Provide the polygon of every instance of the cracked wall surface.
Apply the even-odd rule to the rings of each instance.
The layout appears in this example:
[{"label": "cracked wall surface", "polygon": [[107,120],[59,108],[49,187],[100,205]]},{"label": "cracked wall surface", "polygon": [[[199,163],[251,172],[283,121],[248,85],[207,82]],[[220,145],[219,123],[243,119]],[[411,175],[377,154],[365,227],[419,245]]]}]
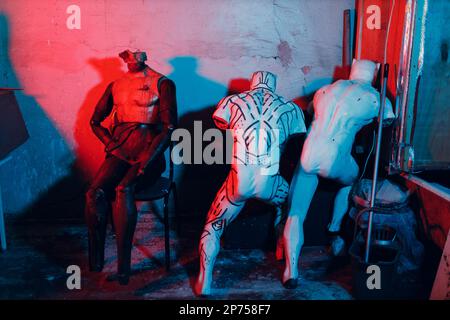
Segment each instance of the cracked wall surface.
[{"label": "cracked wall surface", "polygon": [[[234,79],[248,79],[255,70],[268,70],[278,75],[278,92],[290,99],[310,94],[322,85],[330,83],[336,66],[341,65],[343,11],[354,7],[354,0],[257,0],[233,0],[221,1],[199,0],[95,0],[62,1],[58,0],[2,0],[0,6],[0,86],[21,87],[25,90],[16,94],[31,136],[25,145],[11,154],[11,160],[1,168],[2,189],[6,211],[10,213],[22,212],[69,176],[80,173],[90,179],[103,158],[102,148],[89,129],[88,120],[97,101],[108,83],[121,75],[125,71],[117,53],[128,48],[148,51],[150,66],[174,79],[178,89],[179,114],[181,118],[215,105],[226,93]],[[67,8],[71,3],[81,7],[81,30],[70,30],[66,28]],[[64,194],[62,198],[70,198],[72,194]]]}]

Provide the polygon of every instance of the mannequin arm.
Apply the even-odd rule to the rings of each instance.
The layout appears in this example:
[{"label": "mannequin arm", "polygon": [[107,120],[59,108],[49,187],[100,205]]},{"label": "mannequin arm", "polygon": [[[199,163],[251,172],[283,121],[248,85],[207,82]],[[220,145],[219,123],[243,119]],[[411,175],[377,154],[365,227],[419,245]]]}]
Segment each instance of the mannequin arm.
[{"label": "mannequin arm", "polygon": [[177,112],[176,91],[175,84],[170,79],[164,79],[160,84],[160,106],[159,111],[162,124],[162,130],[152,141],[148,148],[145,160],[141,162],[140,173],[141,174],[156,161],[159,157],[166,149],[169,146],[171,135],[176,126],[177,118]]},{"label": "mannequin arm", "polygon": [[232,96],[229,96],[222,99],[221,100],[218,104],[214,113],[213,114],[213,120],[216,126],[220,129],[224,130],[228,129],[229,125],[229,121],[231,116],[230,112],[230,108],[229,104]]},{"label": "mannequin arm", "polygon": [[113,103],[112,88],[113,83],[110,83],[106,89],[103,95],[96,105],[94,112],[90,120],[90,124],[91,128],[94,133],[102,143],[106,146],[111,142],[112,138],[110,133],[108,129],[102,126],[101,123],[108,117],[111,112],[113,107]]}]

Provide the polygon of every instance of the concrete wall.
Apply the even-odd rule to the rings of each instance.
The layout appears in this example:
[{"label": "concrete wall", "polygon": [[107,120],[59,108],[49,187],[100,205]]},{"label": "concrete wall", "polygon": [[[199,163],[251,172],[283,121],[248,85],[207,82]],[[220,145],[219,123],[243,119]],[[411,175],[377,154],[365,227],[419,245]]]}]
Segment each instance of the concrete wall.
[{"label": "concrete wall", "polygon": [[[31,136],[27,143],[11,154],[12,159],[0,169],[4,202],[7,213],[18,213],[28,209],[34,204],[40,203],[50,209],[55,201],[68,201],[81,194],[85,185],[81,177],[89,179],[101,163],[103,148],[88,128],[88,121],[94,106],[107,84],[124,73],[124,66],[118,58],[117,53],[128,48],[146,50],[149,57],[149,65],[175,80],[178,91],[179,115],[185,125],[193,119],[204,117],[201,112],[211,109],[228,91],[230,86],[243,85],[253,71],[264,69],[278,74],[278,91],[290,100],[310,94],[319,87],[331,81],[336,67],[341,64],[342,24],[344,9],[354,8],[354,0],[226,0],[222,1],[208,0],[95,0],[2,0],[0,6],[0,86],[23,87],[24,92],[16,94]],[[81,10],[81,30],[71,30],[66,27],[67,6],[77,4]]]}]

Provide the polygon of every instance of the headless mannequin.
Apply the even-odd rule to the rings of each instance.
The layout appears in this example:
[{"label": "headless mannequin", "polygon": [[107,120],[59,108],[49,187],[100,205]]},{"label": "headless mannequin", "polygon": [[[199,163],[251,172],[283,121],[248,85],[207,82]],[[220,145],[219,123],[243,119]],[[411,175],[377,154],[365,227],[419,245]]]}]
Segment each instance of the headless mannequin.
[{"label": "headless mannequin", "polygon": [[277,210],[276,225],[281,221],[281,206],[288,195],[288,184],[279,173],[280,146],[284,144],[291,135],[305,132],[305,125],[302,111],[294,104],[285,100],[274,92],[276,80],[275,75],[261,71],[253,74],[251,82],[251,90],[243,93],[229,96],[223,99],[218,105],[213,117],[217,126],[222,129],[230,129],[234,138],[233,159],[230,173],[217,195],[207,215],[207,220],[201,238],[199,247],[200,263],[200,271],[194,289],[196,295],[209,295],[211,287],[213,268],[220,246],[220,239],[225,227],[235,219],[248,199],[256,198],[276,206]]},{"label": "headless mannequin", "polygon": [[[93,131],[106,147],[106,158],[89,188],[86,194],[86,203],[85,216],[88,227],[89,243],[89,267],[91,271],[101,272],[104,264],[104,250],[107,221],[112,212],[116,234],[118,259],[118,279],[120,284],[127,284],[129,279],[131,259],[132,242],[137,219],[137,213],[134,196],[136,190],[154,183],[165,169],[164,151],[169,144],[170,134],[176,124],[176,109],[175,86],[173,82],[145,65],[146,56],[144,52],[132,52],[127,50],[118,55],[127,63],[129,72],[109,85],[96,107],[90,123]],[[102,125],[102,121],[111,115],[113,119],[112,131]]]},{"label": "headless mannequin", "polygon": [[[304,241],[303,224],[318,183],[318,176],[334,179],[344,185],[338,192],[335,199],[332,220],[328,227],[329,231],[334,233],[339,231],[342,220],[348,208],[348,198],[352,184],[358,176],[359,169],[351,154],[351,150],[356,133],[365,125],[369,123],[378,116],[380,101],[379,93],[371,85],[376,69],[376,64],[366,60],[354,60],[349,80],[341,80],[320,89],[316,92],[313,100],[314,112],[314,119],[308,132],[302,152],[300,162],[294,174],[288,199],[288,214],[283,236],[284,240],[286,259],[286,264],[283,276],[283,283],[288,289],[297,287],[298,271],[298,259]],[[384,119],[394,119],[391,103],[386,99]]]}]

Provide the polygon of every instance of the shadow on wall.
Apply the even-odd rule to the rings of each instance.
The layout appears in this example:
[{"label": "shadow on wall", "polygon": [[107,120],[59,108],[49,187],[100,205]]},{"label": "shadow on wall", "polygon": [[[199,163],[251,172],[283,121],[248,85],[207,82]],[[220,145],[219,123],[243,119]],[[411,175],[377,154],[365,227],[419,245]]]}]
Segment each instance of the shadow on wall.
[{"label": "shadow on wall", "polygon": [[[74,194],[78,194],[82,191],[83,182],[79,180],[79,175],[73,166],[74,160],[74,155],[65,141],[45,112],[43,107],[39,105],[35,98],[20,91],[16,91],[16,96],[30,136],[29,140],[19,148],[10,154],[11,158],[0,170],[4,200],[5,212],[17,214],[17,219],[35,219],[64,218],[79,216],[78,211],[73,204]],[[8,18],[0,13],[0,69],[1,73],[0,86],[9,87],[21,87],[9,54],[10,32]]]},{"label": "shadow on wall", "polygon": [[[203,132],[210,128],[215,128],[212,117],[216,104],[226,95],[227,89],[223,85],[198,74],[198,63],[197,58],[190,56],[181,56],[168,60],[173,68],[173,72],[167,76],[176,83],[179,120],[178,127],[187,129],[191,135],[192,146],[194,141],[201,142]],[[204,216],[209,208],[217,191],[224,180],[228,171],[228,166],[223,164],[205,165],[207,164],[193,164],[194,160],[190,159],[192,164],[183,164],[176,167],[176,174],[178,183],[179,203],[180,215],[197,216]],[[201,121],[201,133],[196,138],[194,135],[194,121]],[[194,150],[194,145],[190,151],[193,159]],[[202,149],[206,145],[210,142],[202,143]]]},{"label": "shadow on wall", "polygon": [[[83,217],[84,182],[74,165],[74,156],[71,150],[35,98],[19,91],[16,94],[20,109],[23,115],[30,137],[26,143],[11,153],[11,160],[6,162],[0,170],[0,179],[4,200],[4,207],[8,215],[7,224],[7,237],[12,247],[17,243],[9,239],[21,237],[30,246],[29,257],[42,256],[53,262],[53,266],[45,271],[61,274],[61,270],[65,270],[69,262],[74,263],[79,261],[67,261],[67,256],[63,258],[57,248],[58,244],[63,244],[76,252],[83,250],[83,244],[80,238],[67,238],[67,232],[62,224],[49,224],[50,231],[46,230],[48,221],[79,220]],[[0,13],[0,87],[22,87],[9,55],[9,43],[10,39],[8,18]],[[50,232],[53,236],[51,245],[47,242],[37,241],[39,233]],[[30,222],[36,223],[36,228],[24,228],[20,226]],[[49,284],[43,277],[42,283]],[[44,266],[36,272],[42,272]]]},{"label": "shadow on wall", "polygon": [[[216,128],[212,119],[212,115],[218,102],[225,96],[242,92],[250,89],[250,81],[246,79],[232,79],[229,83],[227,89],[211,80],[201,76],[197,73],[197,60],[193,57],[178,57],[169,61],[175,69],[169,76],[177,84],[177,96],[180,116],[179,127],[187,129],[194,138],[194,121],[201,121],[201,128],[202,132],[210,128]],[[195,220],[204,218],[217,192],[224,181],[229,171],[229,165],[223,164],[208,165],[204,164],[194,164],[191,158],[192,164],[177,166],[179,193],[180,215],[189,217]],[[283,154],[281,162],[281,173],[290,182],[300,156],[304,135],[290,140]],[[313,226],[313,230],[324,229],[329,217],[332,200],[332,195],[328,189],[323,191],[328,195],[325,200],[320,194],[316,196],[327,203],[319,204],[316,210],[322,212],[323,218],[316,224],[317,218],[309,219],[309,225]],[[331,78],[316,80],[318,81],[311,84],[310,93],[294,100],[306,114],[306,108],[316,89],[331,82]],[[254,215],[259,212],[262,214],[269,209],[257,201],[244,209],[240,216],[244,221],[248,215]],[[198,230],[189,230],[197,240],[202,227],[202,223],[189,226],[193,228],[198,228]],[[211,142],[203,142],[203,148]],[[322,238],[312,243],[323,242]],[[225,135],[221,141],[225,143]],[[191,148],[192,156],[195,148]],[[307,125],[312,119],[307,119]],[[222,144],[223,151],[226,147]]]},{"label": "shadow on wall", "polygon": [[[74,130],[74,135],[76,143],[76,156],[77,154],[76,166],[83,175],[86,180],[90,180],[94,176],[105,156],[104,146],[91,130],[90,125],[90,119],[97,103],[103,94],[107,86],[113,81],[123,76],[124,72],[121,68],[121,60],[117,57],[109,57],[101,59],[92,58],[87,61],[98,73],[100,77],[100,82],[89,90],[78,112]],[[108,118],[103,125],[108,125]]]}]

